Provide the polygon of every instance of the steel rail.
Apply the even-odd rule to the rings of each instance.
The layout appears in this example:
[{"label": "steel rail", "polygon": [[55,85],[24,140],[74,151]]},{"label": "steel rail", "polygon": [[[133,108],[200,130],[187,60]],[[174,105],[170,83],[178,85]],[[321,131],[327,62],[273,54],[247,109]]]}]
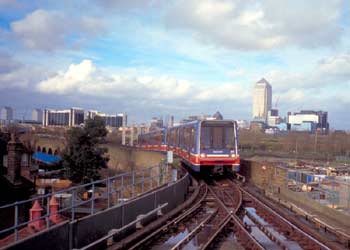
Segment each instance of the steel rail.
[{"label": "steel rail", "polygon": [[[309,240],[310,241],[314,244],[320,247],[319,249],[326,250],[331,250],[331,248],[330,248],[323,243],[318,240],[311,235],[302,230],[298,227],[283,217],[272,208],[261,201],[246,190],[241,187],[240,188],[241,192],[245,195],[249,197],[250,199],[263,208],[273,216],[284,223],[285,224],[293,229],[293,232],[296,232],[300,234],[305,240]],[[231,181],[234,183],[232,180]]]},{"label": "steel rail", "polygon": [[165,231],[170,227],[177,224],[183,220],[185,219],[196,211],[201,207],[201,204],[206,196],[208,191],[207,186],[202,184],[199,188],[199,192],[201,192],[201,189],[204,189],[202,195],[196,203],[191,207],[183,213],[169,222],[165,225],[152,232],[152,233],[148,235],[140,241],[133,245],[128,248],[130,250],[138,249],[137,248],[149,241],[157,235]]},{"label": "steel rail", "polygon": [[216,231],[209,239],[204,246],[200,248],[200,250],[204,250],[208,248],[212,243],[218,235],[228,224],[231,220],[231,217],[229,213],[222,221],[220,224],[220,226]]},{"label": "steel rail", "polygon": [[[216,194],[214,190],[210,187],[208,187],[209,190],[220,205],[220,206],[224,208],[230,216],[232,221],[234,225],[234,229],[239,231],[237,236],[245,239],[241,239],[243,244],[247,244],[249,245],[249,249],[256,250],[264,250],[264,247],[248,232],[241,221],[234,212],[228,209]],[[242,203],[239,203],[235,209],[237,212]],[[242,197],[238,200],[242,201]]]},{"label": "steel rail", "polygon": [[199,225],[195,228],[185,237],[180,241],[173,247],[172,246],[171,250],[176,250],[180,249],[183,245],[192,239],[195,235],[196,234],[204,227],[207,222],[211,219],[218,213],[218,209],[217,208],[214,212],[209,215],[203,220],[199,223]]}]

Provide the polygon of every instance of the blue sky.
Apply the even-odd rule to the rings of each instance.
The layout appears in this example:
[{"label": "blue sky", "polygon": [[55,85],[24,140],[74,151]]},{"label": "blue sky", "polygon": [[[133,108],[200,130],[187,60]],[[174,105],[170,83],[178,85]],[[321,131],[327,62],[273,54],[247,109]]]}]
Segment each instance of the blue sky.
[{"label": "blue sky", "polygon": [[153,116],[173,114],[177,120],[192,114],[210,114],[220,109],[225,118],[250,120],[252,107],[252,90],[254,83],[264,76],[273,86],[273,104],[279,98],[278,107],[282,115],[302,109],[321,109],[329,112],[331,128],[350,129],[350,117],[348,112],[350,88],[350,3],[345,0],[293,0],[288,1],[270,0],[261,1],[257,0],[127,0],[40,1],[0,0],[0,106],[9,105],[14,107],[18,118],[29,113],[34,108],[67,108],[71,106],[80,106],[86,109],[95,109],[109,113],[128,112],[131,123],[147,121]]}]

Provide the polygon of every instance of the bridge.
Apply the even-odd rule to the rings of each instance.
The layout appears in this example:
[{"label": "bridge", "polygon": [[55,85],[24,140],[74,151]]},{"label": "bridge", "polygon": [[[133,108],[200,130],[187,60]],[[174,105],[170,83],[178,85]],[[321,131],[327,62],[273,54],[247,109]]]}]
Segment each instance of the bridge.
[{"label": "bridge", "polygon": [[[7,211],[13,222],[9,227],[0,231],[2,238],[0,245],[2,249],[180,249],[192,246],[196,249],[229,249],[233,247],[241,249],[348,249],[350,238],[350,220],[344,220],[344,214],[327,206],[321,206],[315,201],[307,198],[303,193],[293,192],[288,186],[287,176],[289,169],[281,165],[266,161],[244,160],[239,174],[209,180],[192,174],[181,167],[173,168],[163,162],[164,154],[132,148],[111,146],[110,153],[116,155],[112,162],[116,169],[123,169],[124,173],[113,176],[103,180],[40,196],[24,201],[0,207],[2,216]],[[54,152],[60,146],[41,143],[40,147]]]}]

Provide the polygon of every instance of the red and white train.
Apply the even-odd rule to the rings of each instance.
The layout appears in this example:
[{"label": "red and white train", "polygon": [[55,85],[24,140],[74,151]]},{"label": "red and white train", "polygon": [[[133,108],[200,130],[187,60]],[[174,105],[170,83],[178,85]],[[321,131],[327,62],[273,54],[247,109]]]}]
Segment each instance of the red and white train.
[{"label": "red and white train", "polygon": [[236,172],[239,171],[240,162],[240,158],[238,150],[238,137],[237,122],[230,120],[206,120],[202,121],[194,121],[181,125],[153,131],[139,135],[137,147],[147,150],[164,151],[171,151],[182,159],[184,163],[197,172],[220,174],[227,170]]}]

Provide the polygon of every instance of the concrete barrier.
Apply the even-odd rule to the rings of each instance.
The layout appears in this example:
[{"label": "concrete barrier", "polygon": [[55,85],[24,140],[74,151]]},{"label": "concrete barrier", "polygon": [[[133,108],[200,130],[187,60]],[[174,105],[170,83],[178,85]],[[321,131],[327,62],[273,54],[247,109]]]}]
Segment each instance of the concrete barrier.
[{"label": "concrete barrier", "polygon": [[[14,244],[7,247],[7,249],[14,250],[41,249],[60,250],[64,250],[76,248],[80,248],[108,234],[111,230],[120,228],[137,219],[140,214],[146,214],[164,203],[168,203],[163,212],[168,212],[184,202],[190,181],[190,176],[187,174],[177,181],[154,191],[147,193],[136,198],[108,209],[72,222],[68,222],[55,226],[36,235]],[[135,225],[130,228],[121,234],[114,238],[117,240],[129,233],[137,230]],[[150,220],[153,218],[148,218],[144,220]],[[154,215],[153,219],[158,216]],[[142,222],[147,224],[147,221]]]}]

